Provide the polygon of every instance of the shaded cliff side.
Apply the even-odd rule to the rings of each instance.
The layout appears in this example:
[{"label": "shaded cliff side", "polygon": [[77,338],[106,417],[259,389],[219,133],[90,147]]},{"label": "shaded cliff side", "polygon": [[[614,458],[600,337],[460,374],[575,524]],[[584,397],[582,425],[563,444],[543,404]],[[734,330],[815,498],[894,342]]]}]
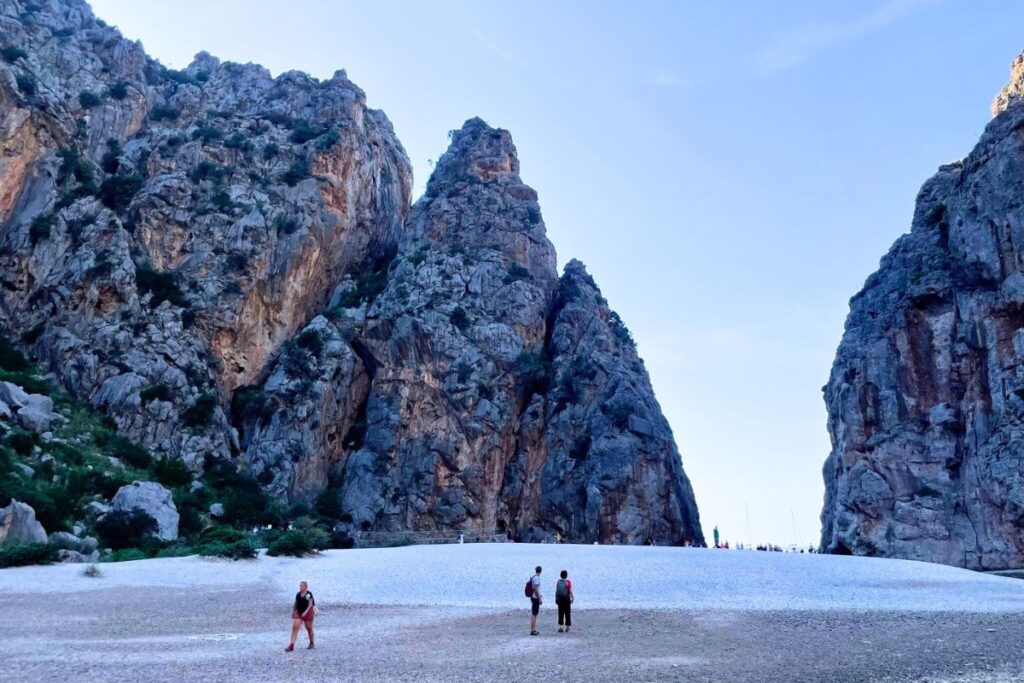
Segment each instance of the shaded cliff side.
[{"label": "shaded cliff side", "polygon": [[920,191],[910,232],[897,241],[851,303],[845,331],[825,393],[833,449],[824,466],[826,489],[821,546],[824,551],[927,560],[978,569],[1018,567],[1024,564],[1024,313],[1024,217],[1020,189],[1024,176],[1024,108],[1019,99],[1024,59],[1016,59],[1010,83],[996,99],[993,118],[973,151],[963,160],[942,166]]}]

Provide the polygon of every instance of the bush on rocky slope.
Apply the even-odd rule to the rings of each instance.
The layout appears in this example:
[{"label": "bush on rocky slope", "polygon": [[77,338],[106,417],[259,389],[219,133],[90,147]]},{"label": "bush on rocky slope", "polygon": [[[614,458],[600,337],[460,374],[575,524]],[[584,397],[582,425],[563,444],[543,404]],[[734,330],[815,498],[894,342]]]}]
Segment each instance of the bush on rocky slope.
[{"label": "bush on rocky slope", "polygon": [[54,563],[58,560],[58,551],[54,546],[43,543],[32,543],[30,544],[14,544],[0,547],[0,568]]}]

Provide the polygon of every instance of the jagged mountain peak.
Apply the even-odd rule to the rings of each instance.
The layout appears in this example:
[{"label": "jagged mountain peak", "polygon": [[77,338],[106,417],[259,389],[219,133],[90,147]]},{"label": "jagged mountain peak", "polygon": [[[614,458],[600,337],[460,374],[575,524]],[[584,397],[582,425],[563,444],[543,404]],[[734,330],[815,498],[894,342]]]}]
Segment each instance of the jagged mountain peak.
[{"label": "jagged mountain peak", "polygon": [[449,186],[473,181],[487,183],[506,178],[513,182],[519,182],[519,159],[510,132],[504,129],[491,127],[480,118],[475,117],[466,121],[460,129],[452,131],[450,145],[438,162],[427,185],[426,195],[436,195]]},{"label": "jagged mountain peak", "polygon": [[584,278],[588,280],[593,284],[593,280],[589,273],[585,264],[577,258],[571,258],[565,265],[563,269],[563,276],[577,278]]},{"label": "jagged mountain peak", "polygon": [[994,100],[991,107],[993,118],[1021,99],[1022,94],[1024,94],[1024,50],[1014,59],[1011,65],[1010,74],[1010,80],[997,95]]},{"label": "jagged mountain peak", "polygon": [[583,262],[576,258],[572,258],[567,262],[563,268],[562,281],[570,281],[587,286],[595,291],[598,297],[600,297],[600,290],[594,279]]}]

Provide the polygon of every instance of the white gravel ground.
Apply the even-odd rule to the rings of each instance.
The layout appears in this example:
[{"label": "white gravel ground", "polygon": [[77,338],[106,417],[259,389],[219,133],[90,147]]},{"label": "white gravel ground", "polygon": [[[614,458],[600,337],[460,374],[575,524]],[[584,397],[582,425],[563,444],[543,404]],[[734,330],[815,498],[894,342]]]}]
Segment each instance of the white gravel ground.
[{"label": "white gravel ground", "polygon": [[[329,552],[311,559],[269,558],[238,562],[191,557],[101,565],[102,578],[84,578],[81,565],[0,569],[0,682],[53,680],[124,681],[303,681],[349,681],[361,683],[462,683],[681,681],[690,683],[1006,683],[1024,680],[1024,581],[922,563],[829,556],[648,547],[475,544]],[[306,651],[304,634],[295,653],[284,653],[292,600],[299,579],[308,579],[322,609],[316,620],[317,649]],[[577,594],[571,635],[557,634],[552,592],[558,569],[569,569]],[[528,636],[529,611],[521,590],[535,563],[543,565],[547,599],[539,623],[541,637]]]},{"label": "white gravel ground", "polygon": [[1024,581],[918,562],[818,555],[653,547],[522,544],[468,544],[334,551],[306,559],[261,557],[257,560],[235,562],[195,557],[147,560],[100,565],[103,575],[99,580],[81,576],[82,565],[60,565],[0,570],[0,592],[73,592],[113,588],[150,587],[237,586],[256,583],[274,586],[284,600],[292,596],[300,579],[308,580],[321,605],[341,604],[439,606],[503,610],[523,607],[523,585],[537,563],[544,567],[544,588],[551,603],[559,569],[569,570],[577,596],[576,609],[601,608],[731,610],[855,610],[985,612],[1024,612]]}]

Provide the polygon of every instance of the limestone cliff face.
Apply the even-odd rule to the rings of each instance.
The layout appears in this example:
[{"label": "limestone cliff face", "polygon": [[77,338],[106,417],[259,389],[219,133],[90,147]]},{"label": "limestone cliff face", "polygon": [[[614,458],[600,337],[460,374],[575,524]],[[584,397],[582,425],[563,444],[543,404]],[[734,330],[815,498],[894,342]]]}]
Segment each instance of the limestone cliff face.
[{"label": "limestone cliff face", "polygon": [[[694,499],[671,434],[628,333],[578,261],[571,264],[558,282],[554,249],[546,237],[536,193],[519,179],[519,162],[509,133],[474,119],[455,132],[420,201],[413,208],[399,253],[385,268],[339,287],[334,306],[302,332],[294,349],[277,365],[264,389],[252,389],[264,411],[247,407],[242,443],[253,472],[273,490],[303,501],[323,491],[353,529],[511,529],[522,538],[539,540],[557,533],[572,540],[664,543],[703,542]],[[325,448],[312,448],[325,422],[337,426]],[[326,369],[310,384],[304,368]]]},{"label": "limestone cliff face", "polygon": [[578,263],[560,280],[535,193],[519,177],[519,161],[509,133],[473,118],[457,131],[416,206],[410,206],[411,167],[387,120],[341,72],[323,82],[293,71],[274,78],[261,66],[224,63],[202,52],[185,71],[167,70],[98,19],[81,0],[0,4],[0,331],[53,373],[65,388],[107,412],[119,429],[159,454],[182,459],[197,473],[212,459],[232,459],[287,503],[319,503],[352,529],[510,528],[526,538],[558,533],[577,540],[702,542],[695,506],[674,442],[628,334]]},{"label": "limestone cliff face", "polygon": [[919,193],[911,231],[899,239],[852,301],[846,328],[825,393],[833,450],[824,466],[826,497],[823,512],[822,548],[827,551],[919,559],[986,570],[1024,565],[1024,250],[1024,218],[1019,189],[1024,176],[1024,108],[1017,95],[1021,58],[1017,58],[1011,83],[997,99],[993,118],[973,151],[964,160],[941,167]]},{"label": "limestone cliff face", "polygon": [[531,387],[522,380],[522,366],[542,357],[547,314],[556,279],[554,249],[546,237],[535,192],[520,181],[515,150],[507,131],[493,129],[474,119],[455,134],[450,149],[440,160],[423,199],[414,207],[410,220],[410,238],[390,274],[387,286],[370,308],[363,338],[378,367],[367,404],[366,433],[360,448],[346,462],[342,506],[357,523],[367,522],[391,528],[452,527],[471,521],[485,528],[497,528],[498,493],[507,462],[514,450],[518,418]]},{"label": "limestone cliff face", "polygon": [[203,53],[183,72],[168,71],[93,17],[84,2],[54,0],[47,3],[4,3],[2,12],[5,58],[0,64],[0,123],[3,133],[0,167],[0,299],[7,327],[74,392],[107,409],[121,429],[153,449],[181,457],[197,468],[205,456],[229,457],[234,434],[222,408],[235,387],[252,381],[286,340],[320,311],[334,285],[348,269],[363,267],[395,248],[408,208],[411,168],[384,115],[366,108],[364,94],[340,72],[324,83],[294,72],[273,79],[261,66],[225,64]]},{"label": "limestone cliff face", "polygon": [[703,542],[694,496],[668,424],[660,410],[631,334],[603,297],[581,262],[573,260],[568,264],[558,286],[547,347],[550,381],[544,396],[531,401],[523,417],[516,457],[506,469],[503,498],[508,517],[542,537],[544,529],[556,528],[569,537],[590,541],[610,538],[641,543],[647,539],[670,543]]}]

